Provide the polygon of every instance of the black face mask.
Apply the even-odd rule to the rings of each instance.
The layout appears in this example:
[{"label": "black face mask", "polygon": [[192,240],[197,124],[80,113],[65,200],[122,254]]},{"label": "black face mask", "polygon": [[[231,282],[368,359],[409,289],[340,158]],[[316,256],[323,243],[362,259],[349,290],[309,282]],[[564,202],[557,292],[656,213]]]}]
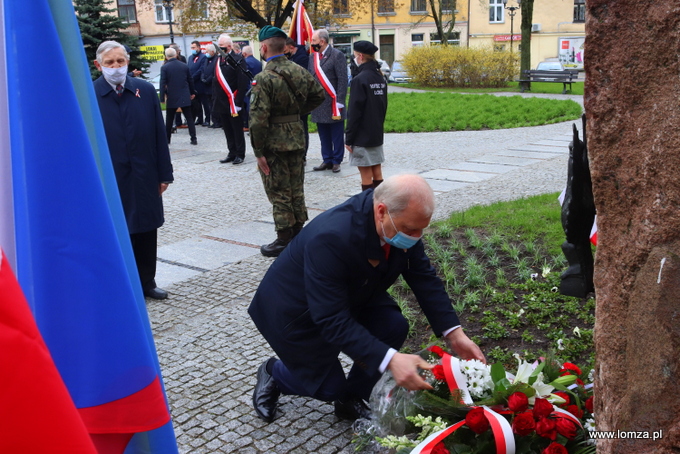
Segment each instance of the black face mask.
[{"label": "black face mask", "polygon": [[292,57],[292,53],[288,52],[283,54],[289,59]]},{"label": "black face mask", "polygon": [[319,44],[313,44],[311,45],[312,49],[316,52],[319,52],[321,49],[321,45]]},{"label": "black face mask", "polygon": [[220,49],[226,53],[229,53],[229,49],[226,47],[220,47]]}]

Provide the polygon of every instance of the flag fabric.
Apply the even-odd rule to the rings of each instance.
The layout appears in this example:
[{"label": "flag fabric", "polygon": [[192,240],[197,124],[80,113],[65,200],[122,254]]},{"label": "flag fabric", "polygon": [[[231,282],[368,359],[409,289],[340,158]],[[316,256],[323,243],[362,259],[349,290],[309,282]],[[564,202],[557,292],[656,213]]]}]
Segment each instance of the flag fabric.
[{"label": "flag fabric", "polygon": [[66,452],[76,454],[95,454],[96,450],[43,341],[26,301],[3,252],[0,249],[0,363],[12,368],[6,367],[0,375],[0,410],[0,453],[33,453]]},{"label": "flag fabric", "polygon": [[291,39],[295,40],[298,45],[303,45],[307,42],[311,42],[313,31],[313,27],[305,8],[304,4],[304,0],[296,0],[293,12],[290,30],[288,34]]},{"label": "flag fabric", "polygon": [[[0,138],[0,171],[1,199],[0,245],[13,253],[14,269],[37,326],[75,406],[99,453],[177,453],[177,447],[152,334],[100,116],[71,0],[33,0],[29,17],[22,2],[2,0],[0,46],[6,64],[0,80],[0,131],[9,131]],[[35,41],[37,34],[51,46],[41,56],[41,64],[47,71],[28,71],[23,53],[26,43]],[[4,400],[6,389],[1,389],[0,401]],[[40,430],[34,430],[33,437],[41,436]]]}]

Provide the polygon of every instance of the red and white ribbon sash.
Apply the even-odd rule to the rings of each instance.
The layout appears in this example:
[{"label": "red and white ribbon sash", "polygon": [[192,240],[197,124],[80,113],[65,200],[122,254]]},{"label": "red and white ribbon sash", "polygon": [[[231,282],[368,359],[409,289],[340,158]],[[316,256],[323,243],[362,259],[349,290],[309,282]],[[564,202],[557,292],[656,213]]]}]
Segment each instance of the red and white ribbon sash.
[{"label": "red and white ribbon sash", "polygon": [[337,101],[337,95],[333,86],[328,79],[326,75],[323,71],[320,64],[320,60],[321,52],[314,52],[314,65],[316,73],[322,86],[332,99],[332,120],[340,120],[341,116]]},{"label": "red and white ribbon sash", "polygon": [[462,402],[467,405],[472,405],[473,401],[467,387],[465,378],[460,368],[460,359],[445,353],[442,359],[442,364],[447,383],[452,394],[453,394],[455,390],[460,390],[461,398]]},{"label": "red and white ribbon sash", "polygon": [[565,410],[553,405],[553,411],[577,423],[579,427],[583,428],[583,427],[580,420],[575,416],[571,413]]},{"label": "red and white ribbon sash", "polygon": [[[225,78],[220,69],[220,62],[215,65],[216,69],[216,76],[219,83],[222,88],[226,94],[229,102],[231,114],[234,118],[238,116],[238,112],[235,103],[234,99],[236,94],[238,90],[232,92]],[[219,57],[221,61],[222,57]]]},{"label": "red and white ribbon sash", "polygon": [[[497,413],[485,406],[482,406],[484,413],[488,420],[495,440],[496,450],[496,454],[515,454],[516,449],[515,442],[510,423],[501,414]],[[411,451],[411,454],[430,454],[437,445],[454,432],[465,424],[465,420],[463,420],[441,431],[431,434]]]}]

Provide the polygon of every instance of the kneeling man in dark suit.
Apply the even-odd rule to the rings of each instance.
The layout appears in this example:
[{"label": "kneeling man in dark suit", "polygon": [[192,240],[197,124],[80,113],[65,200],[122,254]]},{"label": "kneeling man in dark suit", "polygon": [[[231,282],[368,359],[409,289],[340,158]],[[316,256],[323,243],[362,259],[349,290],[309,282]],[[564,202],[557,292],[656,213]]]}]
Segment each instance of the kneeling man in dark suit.
[{"label": "kneeling man in dark suit", "polygon": [[[401,274],[412,289],[435,334],[444,336],[450,348],[461,358],[485,361],[483,353],[464,333],[444,287],[425,253],[421,238],[434,210],[434,194],[425,180],[417,175],[400,175],[386,179],[376,190],[367,190],[315,218],[299,233],[271,266],[261,283],[249,308],[251,318],[280,359],[270,358],[258,368],[253,402],[257,415],[269,423],[274,420],[279,394],[307,396],[335,403],[335,414],[344,420],[370,416],[366,403],[375,384],[385,370],[389,369],[399,385],[411,390],[431,388],[418,374],[418,368],[429,369],[434,367],[416,355],[398,353],[408,333],[408,325],[397,304],[386,292]],[[338,358],[341,351],[355,361],[347,377]]]}]

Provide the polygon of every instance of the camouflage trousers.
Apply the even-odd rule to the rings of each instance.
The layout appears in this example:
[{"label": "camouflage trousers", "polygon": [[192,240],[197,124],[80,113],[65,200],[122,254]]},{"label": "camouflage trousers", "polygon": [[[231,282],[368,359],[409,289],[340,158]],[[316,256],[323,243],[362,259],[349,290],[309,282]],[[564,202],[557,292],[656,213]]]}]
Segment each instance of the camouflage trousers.
[{"label": "camouflage trousers", "polygon": [[266,152],[262,154],[267,160],[270,170],[270,175],[266,175],[259,169],[266,194],[273,207],[273,215],[276,231],[292,228],[296,224],[302,224],[308,220],[308,216],[304,196],[304,159],[305,149],[280,152]]}]

